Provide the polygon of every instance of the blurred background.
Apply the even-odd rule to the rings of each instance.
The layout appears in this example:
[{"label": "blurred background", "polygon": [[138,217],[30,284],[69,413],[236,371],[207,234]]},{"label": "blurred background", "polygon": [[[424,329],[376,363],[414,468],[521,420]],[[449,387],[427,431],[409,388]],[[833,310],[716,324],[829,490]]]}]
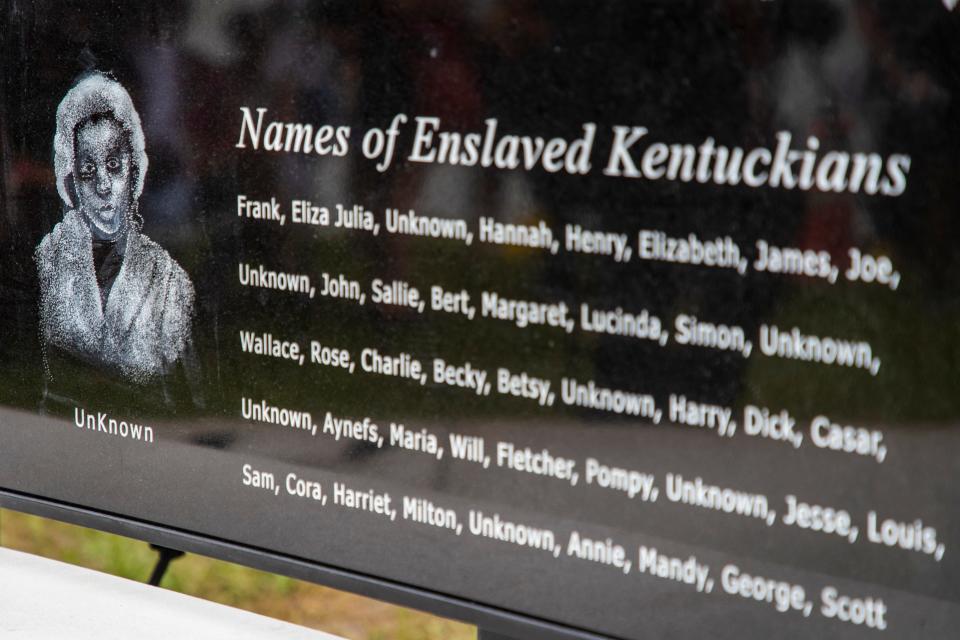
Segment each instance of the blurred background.
[{"label": "blurred background", "polygon": [[[192,554],[188,554],[172,563],[161,583],[161,587],[356,640],[471,640],[477,637],[475,627],[298,580]],[[146,583],[158,556],[145,542],[8,510],[0,510],[0,546],[38,555]]]}]

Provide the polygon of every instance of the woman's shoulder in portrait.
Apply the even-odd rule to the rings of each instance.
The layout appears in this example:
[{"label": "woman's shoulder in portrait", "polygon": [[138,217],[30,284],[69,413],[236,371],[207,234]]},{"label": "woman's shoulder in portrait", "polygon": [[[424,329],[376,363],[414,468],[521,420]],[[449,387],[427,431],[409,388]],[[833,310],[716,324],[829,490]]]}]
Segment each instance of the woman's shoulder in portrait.
[{"label": "woman's shoulder in portrait", "polygon": [[[127,247],[130,254],[128,258],[131,271],[144,274],[148,281],[147,286],[156,290],[161,297],[165,309],[180,317],[182,323],[192,319],[195,296],[195,291],[191,280],[187,273],[168,251],[143,233],[138,233],[127,241],[133,246]],[[183,328],[189,328],[185,323]]]},{"label": "woman's shoulder in portrait", "polygon": [[[77,257],[86,242],[89,242],[89,234],[85,224],[76,210],[69,210],[64,215],[63,219],[55,225],[53,229],[45,235],[36,249],[34,257],[41,275],[41,285],[43,285],[44,273],[57,268],[58,263],[65,258]],[[76,247],[75,251],[70,249]]]}]

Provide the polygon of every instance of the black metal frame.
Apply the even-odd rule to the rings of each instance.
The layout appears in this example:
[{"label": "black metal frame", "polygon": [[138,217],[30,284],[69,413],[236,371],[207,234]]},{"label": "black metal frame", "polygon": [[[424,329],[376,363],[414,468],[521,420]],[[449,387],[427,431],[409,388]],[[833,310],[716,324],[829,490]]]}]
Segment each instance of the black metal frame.
[{"label": "black metal frame", "polygon": [[44,517],[145,541],[154,546],[202,555],[323,585],[476,625],[481,639],[501,640],[537,638],[563,640],[604,640],[610,637],[427,590],[266,550],[172,528],[4,489],[0,489],[0,507]]}]

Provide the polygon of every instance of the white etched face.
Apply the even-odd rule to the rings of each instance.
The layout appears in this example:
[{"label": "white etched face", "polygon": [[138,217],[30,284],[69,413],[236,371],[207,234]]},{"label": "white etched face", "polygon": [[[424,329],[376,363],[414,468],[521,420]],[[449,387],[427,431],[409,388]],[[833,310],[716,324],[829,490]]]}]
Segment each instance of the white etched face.
[{"label": "white etched face", "polygon": [[116,240],[126,229],[127,214],[131,203],[131,152],[118,123],[113,118],[102,118],[82,124],[76,132],[74,173],[80,208],[95,238],[102,240]]}]

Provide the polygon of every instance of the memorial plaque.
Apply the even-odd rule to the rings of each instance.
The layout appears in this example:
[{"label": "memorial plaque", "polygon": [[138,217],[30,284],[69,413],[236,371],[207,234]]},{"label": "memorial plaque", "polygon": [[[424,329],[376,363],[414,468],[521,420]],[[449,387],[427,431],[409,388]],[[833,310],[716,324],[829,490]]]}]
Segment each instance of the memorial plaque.
[{"label": "memorial plaque", "polygon": [[5,3],[0,18],[0,363],[0,504],[125,531],[152,531],[188,548],[288,572],[456,616],[517,637],[953,638],[960,623],[960,430],[960,111],[960,21],[951,2],[786,1],[284,3],[250,0],[212,3]]}]

